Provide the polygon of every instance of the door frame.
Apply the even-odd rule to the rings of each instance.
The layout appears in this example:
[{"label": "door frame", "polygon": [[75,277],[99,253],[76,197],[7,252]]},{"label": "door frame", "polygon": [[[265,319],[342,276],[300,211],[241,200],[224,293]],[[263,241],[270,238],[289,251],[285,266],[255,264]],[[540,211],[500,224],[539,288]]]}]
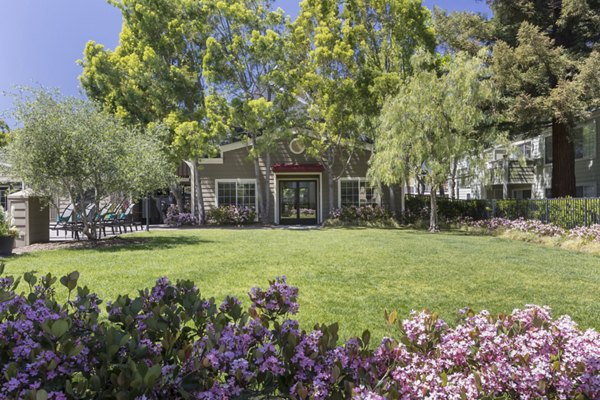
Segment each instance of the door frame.
[{"label": "door frame", "polygon": [[280,225],[280,212],[279,189],[279,181],[295,181],[304,180],[308,181],[312,180],[317,181],[317,202],[318,206],[317,215],[317,223],[320,224],[323,222],[323,200],[322,195],[323,191],[322,184],[323,180],[322,177],[322,173],[291,172],[291,173],[273,173],[274,199],[274,223]]}]

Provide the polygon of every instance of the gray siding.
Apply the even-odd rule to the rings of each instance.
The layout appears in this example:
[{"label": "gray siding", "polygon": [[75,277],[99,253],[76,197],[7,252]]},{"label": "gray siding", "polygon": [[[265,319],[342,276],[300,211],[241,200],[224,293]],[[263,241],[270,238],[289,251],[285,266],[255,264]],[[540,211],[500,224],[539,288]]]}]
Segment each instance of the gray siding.
[{"label": "gray siding", "polygon": [[[200,171],[201,183],[206,208],[216,207],[216,181],[222,179],[256,179],[253,162],[249,157],[249,147],[223,152],[223,164],[203,164]],[[271,173],[271,179],[269,183],[271,200],[271,211],[270,220],[275,222],[276,192],[276,179],[295,176],[304,178],[321,177],[321,182],[317,185],[322,206],[321,215],[325,218],[329,213],[328,171],[324,171],[320,174],[306,173],[299,174],[279,173]],[[341,160],[337,160],[334,169],[334,179],[338,177],[358,177],[363,178],[367,175],[370,150],[358,150],[345,169],[345,171]],[[289,164],[293,163],[304,164],[312,164],[320,162],[307,156],[305,152],[299,155],[292,153],[289,149],[289,142],[279,142],[277,148],[271,155],[271,164]],[[261,158],[259,162],[261,175],[258,179],[264,180],[266,173],[265,161]],[[338,182],[336,181],[333,189],[334,207],[338,207]],[[382,201],[387,201],[389,197],[385,189]]]}]

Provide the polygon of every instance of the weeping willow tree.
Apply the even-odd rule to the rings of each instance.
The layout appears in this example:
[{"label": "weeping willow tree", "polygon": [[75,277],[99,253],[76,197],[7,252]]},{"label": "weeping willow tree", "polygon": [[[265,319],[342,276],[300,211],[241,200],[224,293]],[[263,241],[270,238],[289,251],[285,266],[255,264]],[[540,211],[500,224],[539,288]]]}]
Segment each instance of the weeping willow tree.
[{"label": "weeping willow tree", "polygon": [[479,153],[495,139],[498,134],[495,130],[487,128],[494,117],[494,106],[497,95],[489,78],[489,70],[481,56],[471,57],[464,53],[459,53],[439,60],[428,54],[418,54],[412,60],[415,72],[399,90],[398,94],[385,102],[381,116],[378,139],[375,145],[375,152],[371,160],[369,175],[373,179],[386,185],[398,184],[405,178],[406,171],[411,171],[414,179],[419,173],[431,188],[429,231],[438,231],[437,200],[437,191],[448,179],[452,167],[456,161]]}]

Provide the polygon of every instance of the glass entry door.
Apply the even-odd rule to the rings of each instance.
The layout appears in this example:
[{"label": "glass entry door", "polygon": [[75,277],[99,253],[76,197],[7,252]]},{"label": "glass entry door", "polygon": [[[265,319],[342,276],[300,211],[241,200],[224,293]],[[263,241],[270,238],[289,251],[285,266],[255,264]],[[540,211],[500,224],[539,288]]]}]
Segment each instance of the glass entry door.
[{"label": "glass entry door", "polygon": [[280,224],[317,224],[317,180],[298,180],[296,181],[279,181],[279,196]]}]

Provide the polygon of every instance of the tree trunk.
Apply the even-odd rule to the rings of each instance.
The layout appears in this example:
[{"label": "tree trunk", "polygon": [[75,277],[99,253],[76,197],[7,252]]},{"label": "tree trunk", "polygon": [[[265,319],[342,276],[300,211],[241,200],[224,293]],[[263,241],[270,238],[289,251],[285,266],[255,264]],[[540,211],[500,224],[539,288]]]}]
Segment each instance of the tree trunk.
[{"label": "tree trunk", "polygon": [[[196,197],[195,180],[196,170],[193,165],[193,161],[185,161],[188,165],[190,169],[190,182],[191,188],[190,195],[191,193],[190,206],[190,211],[192,215],[197,216],[196,204],[197,202]],[[182,211],[181,208],[180,211]]]},{"label": "tree trunk", "polygon": [[455,159],[453,163],[451,174],[451,200],[455,200],[457,196],[456,193],[457,184],[456,180],[457,168],[458,161]]},{"label": "tree trunk", "polygon": [[328,174],[328,205],[329,209],[328,212],[330,216],[334,209],[334,178],[332,168],[328,168],[327,172]]},{"label": "tree trunk", "polygon": [[271,213],[271,181],[270,183],[271,177],[271,155],[268,151],[265,156],[265,170],[264,205],[264,215],[261,221],[264,224],[269,224],[270,222],[269,218]]},{"label": "tree trunk", "polygon": [[170,190],[175,200],[177,206],[180,211],[180,212],[184,212],[184,206],[183,197],[181,189],[178,185],[174,184],[170,185]]},{"label": "tree trunk", "polygon": [[430,219],[429,232],[439,232],[438,221],[438,213],[437,202],[436,187],[432,186],[431,190],[430,199]]},{"label": "tree trunk", "polygon": [[553,159],[552,166],[552,178],[551,193],[552,197],[576,197],[575,163],[575,151],[574,142],[569,134],[569,125],[554,120],[552,124],[552,155]]},{"label": "tree trunk", "polygon": [[392,214],[395,218],[397,217],[397,213],[396,202],[395,194],[393,186],[389,186],[388,188],[390,201],[390,210]]},{"label": "tree trunk", "polygon": [[194,190],[197,203],[198,220],[199,224],[205,224],[206,220],[205,212],[205,208],[202,189],[201,184],[201,178],[199,173],[198,162],[196,159],[193,163],[194,175]]}]

